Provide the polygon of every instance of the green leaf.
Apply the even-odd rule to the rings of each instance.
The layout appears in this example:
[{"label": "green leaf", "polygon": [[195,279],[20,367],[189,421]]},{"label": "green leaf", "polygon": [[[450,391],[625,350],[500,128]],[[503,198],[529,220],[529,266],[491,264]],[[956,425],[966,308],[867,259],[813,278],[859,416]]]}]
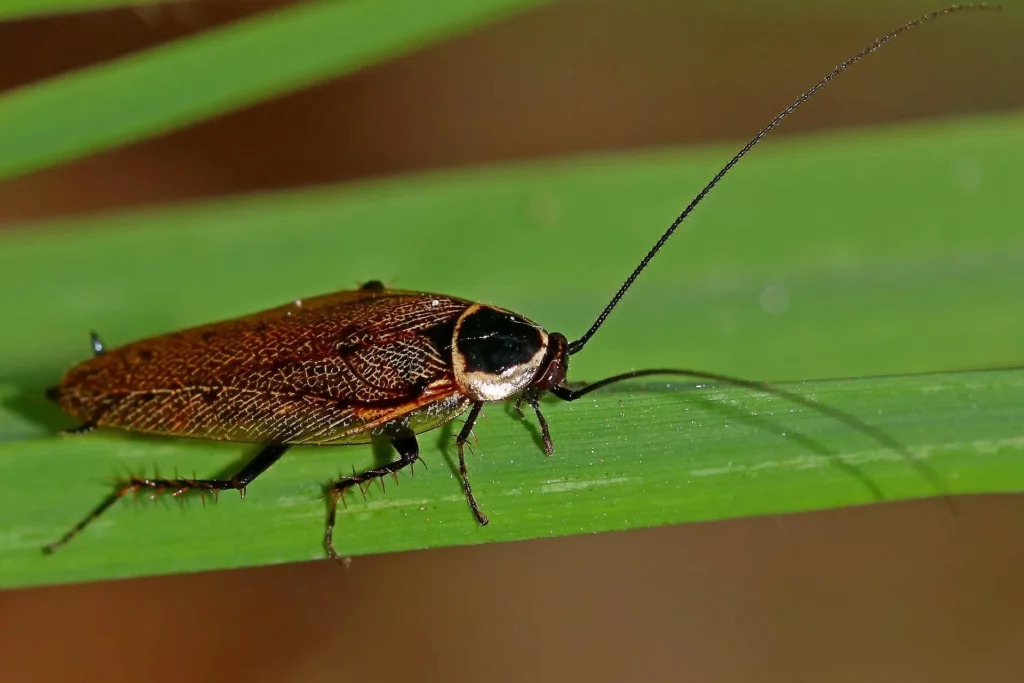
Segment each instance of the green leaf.
[{"label": "green leaf", "polygon": [[[867,15],[877,16],[884,10],[887,16],[896,16],[900,13],[905,14],[907,19],[920,12],[941,7],[943,3],[937,2],[931,7],[923,7],[919,0],[867,0],[835,2],[825,4],[809,0],[780,0],[769,5],[759,0],[737,0],[727,3],[707,1],[692,4],[691,11],[697,16],[728,16],[777,18],[792,13],[802,17],[813,16],[823,16],[839,20],[846,20]],[[0,19],[31,17],[64,13],[84,12],[118,8],[127,6],[174,5],[174,0],[5,0],[0,7]],[[1001,5],[1008,9],[1017,9],[1022,0],[1004,0]]]},{"label": "green leaf", "polygon": [[[365,501],[355,493],[339,516],[336,537],[340,552],[358,554],[597,532],[692,521],[781,513],[935,495],[936,489],[900,456],[832,422],[780,401],[717,388],[671,391],[661,388],[606,391],[575,404],[546,407],[557,443],[553,458],[542,455],[534,431],[495,406],[477,431],[480,443],[469,462],[476,494],[492,524],[479,528],[471,517],[454,470],[450,429],[426,435],[421,439],[428,468],[368,491]],[[41,438],[0,449],[0,480],[12,483],[0,502],[6,529],[0,541],[0,587],[260,564],[320,558],[325,507],[318,487],[327,477],[372,465],[373,459],[365,448],[295,448],[250,488],[244,502],[225,492],[216,506],[168,501],[166,505],[117,505],[76,540],[50,557],[40,553],[42,544],[54,540],[110,491],[104,481],[128,470],[152,474],[152,470],[214,473],[253,451],[235,446],[93,435],[87,438]],[[866,417],[898,438],[956,494],[1024,489],[1024,438],[1020,408],[1024,399],[1024,370],[806,383],[797,390]],[[936,503],[935,515],[949,514],[948,508]]]},{"label": "green leaf", "polygon": [[15,19],[110,9],[127,6],[158,5],[162,0],[5,0],[0,7],[0,20]]},{"label": "green leaf", "polygon": [[[319,558],[323,510],[317,486],[329,477],[372,462],[368,448],[296,449],[251,486],[244,504],[225,496],[216,509],[131,510],[119,505],[56,556],[43,558],[37,549],[79,519],[108,489],[110,477],[124,470],[213,474],[252,450],[235,446],[100,434],[58,439],[53,430],[73,424],[42,398],[43,389],[89,353],[87,331],[95,328],[112,347],[139,337],[235,315],[378,278],[405,288],[439,291],[511,308],[571,337],[580,335],[663,228],[734,150],[730,147],[528,164],[250,198],[46,225],[0,236],[0,289],[6,325],[0,339],[0,483],[0,585],[8,586]],[[859,416],[905,443],[953,492],[1016,491],[1024,485],[1024,371],[955,372],[1021,363],[1024,332],[1024,235],[1020,230],[1024,115],[952,121],[766,143],[735,169],[652,264],[570,369],[571,380],[591,380],[635,367],[685,366],[771,381],[874,374],[879,378],[809,382],[794,389]],[[823,508],[937,494],[932,482],[898,456],[827,418],[773,399],[731,390],[654,381],[597,394],[577,403],[544,406],[557,444],[554,458],[543,457],[530,430],[495,405],[477,431],[481,444],[469,462],[476,490],[493,524],[475,528],[434,432],[420,440],[429,470],[351,502],[338,530],[340,546],[353,554],[524,538]]]},{"label": "green leaf", "polygon": [[438,0],[428,3],[416,1],[347,0],[343,2],[308,2],[266,13],[222,28],[14,91],[0,99],[0,179],[6,179],[171,130],[388,59],[517,10],[538,4],[543,0]]}]

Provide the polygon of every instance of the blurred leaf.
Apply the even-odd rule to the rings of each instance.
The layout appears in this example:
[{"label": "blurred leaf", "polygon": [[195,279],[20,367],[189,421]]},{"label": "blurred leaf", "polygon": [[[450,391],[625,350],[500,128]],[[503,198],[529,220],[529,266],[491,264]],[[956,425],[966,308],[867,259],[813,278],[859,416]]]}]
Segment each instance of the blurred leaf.
[{"label": "blurred leaf", "polygon": [[[721,148],[538,163],[288,193],[47,225],[0,236],[0,295],[6,320],[0,346],[0,586],[270,563],[319,557],[323,510],[317,488],[326,478],[373,461],[369,448],[297,449],[252,486],[244,504],[225,496],[214,510],[114,510],[58,555],[44,559],[37,550],[95,505],[122,470],[215,473],[252,449],[225,445],[100,434],[64,440],[51,435],[71,422],[41,398],[43,389],[88,353],[87,330],[98,329],[110,345],[377,279],[408,288],[439,291],[513,308],[571,337],[581,333],[669,220],[734,150]],[[1024,235],[1020,230],[1024,115],[900,127],[768,143],[746,160],[706,201],[630,292],[585,352],[574,357],[570,377],[577,382],[636,367],[681,365],[757,378],[775,379],[946,371],[1019,364],[1024,356]],[[493,405],[477,430],[481,445],[470,462],[475,486],[493,524],[475,528],[452,474],[438,453],[451,436],[437,431],[420,439],[430,471],[351,503],[338,528],[342,547],[356,554],[805,510],[936,494],[936,489],[907,462],[835,422],[771,399],[718,388],[670,391],[655,382],[546,408],[556,441],[556,456],[544,459],[531,430]],[[809,382],[794,388],[860,416],[901,440],[956,492],[1019,491],[1024,485],[1024,370]]]},{"label": "blurred leaf", "polygon": [[156,5],[161,4],[160,0],[5,0],[0,7],[0,20],[16,19],[61,14],[93,11],[128,6]]},{"label": "blurred leaf", "polygon": [[308,2],[265,14],[160,47],[16,90],[0,98],[0,181],[157,134],[363,68],[543,1],[539,0],[435,0],[427,4],[418,0],[347,0],[343,2]]},{"label": "blurred leaf", "polygon": [[[588,377],[638,366],[691,365],[771,379],[940,371],[1011,365],[1024,361],[1024,233],[1020,228],[1024,115],[978,118],[767,142],[742,163],[705,201],[633,288],[585,353],[573,358],[573,375]],[[406,288],[439,291],[512,308],[572,337],[582,333],[660,232],[733,151],[731,147],[541,162],[308,190],[36,225],[23,235],[15,228],[0,236],[0,295],[7,322],[0,344],[10,372],[42,382],[87,353],[87,330],[98,329],[111,345],[378,279]]]},{"label": "blurred leaf", "polygon": [[[925,6],[918,0],[843,0],[823,4],[814,0],[780,0],[767,4],[760,0],[734,0],[724,3],[713,0],[691,0],[690,5],[693,13],[704,16],[728,16],[777,18],[791,13],[804,18],[811,16],[823,16],[838,20],[845,20],[884,13],[888,16],[906,15],[907,20],[916,13],[937,9],[949,3],[937,1]],[[124,7],[153,6],[171,6],[187,3],[203,4],[214,0],[6,0],[0,7],[0,19],[40,16],[64,13],[85,12]],[[1016,10],[1022,6],[1022,0],[1003,0],[1000,4],[1007,9]],[[220,0],[224,2],[244,2],[257,3],[261,0]]]}]

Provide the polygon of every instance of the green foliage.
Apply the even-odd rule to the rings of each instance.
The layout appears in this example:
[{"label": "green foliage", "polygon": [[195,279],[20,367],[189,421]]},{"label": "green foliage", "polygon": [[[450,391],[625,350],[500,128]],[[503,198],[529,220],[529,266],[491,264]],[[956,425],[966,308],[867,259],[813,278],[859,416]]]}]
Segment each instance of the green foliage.
[{"label": "green foliage", "polygon": [[450,0],[383,2],[376,0],[346,0],[342,2],[308,2],[267,13],[138,54],[26,87],[0,98],[0,180],[19,175],[164,132],[365,67],[522,8],[538,4],[539,0]]},{"label": "green foliage", "polygon": [[[649,269],[570,369],[577,382],[637,367],[684,366],[760,379],[813,380],[788,387],[859,416],[904,443],[912,461],[815,412],[750,392],[675,381],[620,385],[573,404],[545,403],[557,446],[554,458],[541,455],[532,416],[522,424],[506,406],[490,406],[470,468],[475,487],[492,525],[474,526],[453,471],[450,429],[423,435],[421,452],[431,469],[350,502],[337,527],[338,546],[352,555],[800,511],[952,493],[1018,491],[1024,488],[1024,370],[984,370],[1021,364],[1024,327],[1024,238],[1020,230],[1024,116],[959,120],[764,144],[711,195]],[[228,495],[211,511],[190,500],[183,511],[117,506],[53,558],[39,552],[110,492],[111,479],[125,472],[220,474],[253,448],[102,433],[63,439],[55,430],[73,424],[42,396],[67,367],[88,356],[87,331],[96,328],[111,345],[378,279],[400,287],[442,292],[512,308],[572,337],[581,334],[663,227],[735,150],[731,147],[538,163],[270,195],[56,223],[0,235],[0,520],[0,587],[321,558],[322,481],[389,454],[362,447],[296,449],[252,485],[244,503]],[[346,1],[305,3],[10,93],[0,99],[0,178],[9,178],[163,132],[358,69],[531,5],[539,0]],[[0,18],[114,6],[117,0],[16,0],[0,8]]]},{"label": "green foliage", "polygon": [[[371,488],[365,501],[356,495],[340,514],[336,537],[341,551],[357,554],[565,535],[758,514],[764,515],[933,495],[938,491],[901,457],[830,421],[776,400],[717,388],[667,390],[663,383],[605,392],[577,403],[547,406],[557,443],[555,456],[546,459],[536,442],[536,431],[495,406],[477,431],[481,442],[470,462],[476,493],[492,523],[479,528],[470,515],[453,468],[450,431],[441,430],[422,439],[428,470],[387,482],[387,493]],[[253,450],[230,445],[97,435],[80,438],[41,438],[0,446],[0,481],[9,482],[0,506],[6,529],[0,541],[0,587],[259,564],[319,558],[324,512],[318,485],[329,476],[373,463],[370,451],[362,448],[297,448],[251,487],[244,502],[232,493],[204,510],[198,500],[162,505],[118,505],[74,542],[51,557],[41,555],[40,546],[56,537],[109,491],[106,478],[128,469],[213,473]],[[1024,396],[1024,370],[810,382],[797,389],[821,401],[865,416],[907,444],[909,451],[956,493],[1019,491],[1024,485],[1024,446],[1019,407]],[[949,515],[951,511],[937,500],[934,515]]]},{"label": "green foliage", "polygon": [[0,7],[0,19],[15,19],[28,18],[78,12],[83,12],[115,8],[129,5],[133,6],[152,5],[158,4],[160,0],[5,0]]}]

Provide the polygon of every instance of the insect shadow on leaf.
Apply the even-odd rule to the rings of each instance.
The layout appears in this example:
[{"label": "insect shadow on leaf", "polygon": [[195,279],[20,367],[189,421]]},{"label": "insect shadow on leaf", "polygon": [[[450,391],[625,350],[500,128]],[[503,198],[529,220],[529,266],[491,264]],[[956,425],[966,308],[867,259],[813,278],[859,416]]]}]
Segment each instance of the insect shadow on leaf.
[{"label": "insect shadow on leaf", "polygon": [[719,400],[704,396],[701,388],[687,388],[685,393],[690,395],[708,412],[717,413],[737,422],[742,423],[786,439],[821,457],[831,466],[845,473],[858,482],[874,502],[882,502],[886,500],[886,496],[876,481],[854,464],[845,460],[842,455],[829,448],[820,441],[797,430],[780,425],[776,420],[771,420],[743,409],[733,400]]}]

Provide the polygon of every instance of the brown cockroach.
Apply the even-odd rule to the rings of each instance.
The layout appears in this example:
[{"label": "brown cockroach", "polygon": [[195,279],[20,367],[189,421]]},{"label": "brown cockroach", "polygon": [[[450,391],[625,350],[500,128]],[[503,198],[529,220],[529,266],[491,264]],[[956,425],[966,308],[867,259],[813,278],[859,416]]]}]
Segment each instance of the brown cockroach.
[{"label": "brown cockroach", "polygon": [[383,465],[329,482],[327,489],[329,505],[324,542],[328,555],[339,560],[333,541],[336,507],[348,489],[412,466],[420,457],[416,435],[442,426],[469,411],[456,442],[462,486],[473,515],[482,526],[488,523],[472,493],[463,452],[484,403],[518,397],[517,411],[525,401],[537,414],[546,455],[553,454],[553,443],[538,400],[546,393],[570,402],[612,383],[652,375],[686,376],[771,393],[841,421],[889,448],[906,453],[897,442],[854,416],[769,385],[707,372],[674,368],[631,371],[574,390],[565,384],[570,356],[581,351],[680,224],[743,156],[794,110],[843,71],[900,34],[927,21],[958,11],[994,7],[989,5],[951,6],[915,19],[880,38],[830,72],[764,127],[718,172],[665,231],[584,334],[572,342],[509,310],[437,294],[389,289],[375,280],[358,289],[320,296],[240,318],[137,341],[109,352],[93,334],[94,358],[72,368],[47,395],[83,424],[74,433],[105,427],[154,434],[262,444],[263,450],[227,479],[128,478],[77,525],[45,549],[50,552],[69,541],[125,494],[141,490],[213,493],[229,489],[241,492],[294,445],[344,445],[384,440],[392,444],[400,457]]}]

